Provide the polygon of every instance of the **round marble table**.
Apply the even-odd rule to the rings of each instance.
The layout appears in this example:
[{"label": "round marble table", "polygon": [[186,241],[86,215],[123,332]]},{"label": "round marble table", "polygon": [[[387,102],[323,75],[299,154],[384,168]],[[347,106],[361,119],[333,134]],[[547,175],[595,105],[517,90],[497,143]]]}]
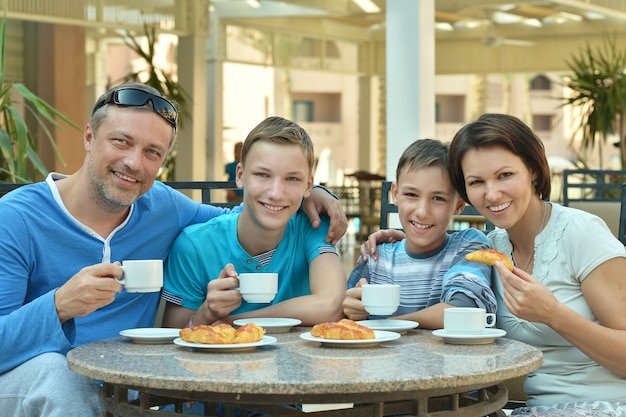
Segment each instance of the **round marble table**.
[{"label": "round marble table", "polygon": [[[186,348],[172,344],[149,345],[137,344],[125,338],[115,338],[87,344],[70,351],[67,356],[69,367],[77,373],[104,382],[102,401],[105,416],[129,416],[154,415],[149,398],[163,397],[244,405],[269,413],[265,405],[316,403],[358,403],[357,408],[335,412],[340,416],[357,415],[380,416],[398,412],[418,416],[430,416],[432,399],[436,397],[447,411],[436,416],[485,416],[499,409],[507,402],[508,394],[501,382],[529,373],[542,364],[542,353],[529,345],[504,338],[487,345],[458,345],[448,344],[428,330],[416,329],[408,332],[398,339],[367,348],[343,348],[323,346],[319,343],[302,340],[299,335],[311,329],[297,327],[286,333],[270,335],[279,339],[275,343],[244,352],[228,352]],[[142,400],[139,405],[128,404],[124,396],[128,388],[140,391]],[[467,392],[472,392],[477,401],[463,401]]]}]

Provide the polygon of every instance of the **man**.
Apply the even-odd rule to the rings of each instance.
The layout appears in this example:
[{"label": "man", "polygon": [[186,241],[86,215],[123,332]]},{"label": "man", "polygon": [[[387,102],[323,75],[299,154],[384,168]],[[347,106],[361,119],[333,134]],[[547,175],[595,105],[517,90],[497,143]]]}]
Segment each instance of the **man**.
[{"label": "man", "polygon": [[[236,172],[237,166],[241,160],[243,142],[237,142],[234,146],[234,161],[231,162],[225,165],[225,172],[228,181],[236,181]],[[227,202],[236,202],[241,203],[243,200],[243,190],[239,189],[233,190],[227,190]]]},{"label": "man", "polygon": [[[99,414],[96,383],[73,373],[66,367],[65,354],[75,346],[95,340],[117,336],[121,329],[153,326],[160,293],[127,293],[117,280],[123,275],[119,262],[125,259],[166,259],[171,244],[182,229],[191,224],[206,221],[229,210],[196,203],[154,179],[175,138],[177,125],[177,109],[154,88],[134,83],[113,88],[98,99],[83,133],[83,141],[86,152],[83,166],[70,177],[53,173],[43,182],[22,187],[0,199],[0,234],[2,241],[0,248],[0,408],[4,415],[25,416],[94,416]],[[305,202],[305,211],[325,210],[334,220],[327,238],[334,243],[344,233],[347,222],[337,201],[322,190],[317,190],[316,201]],[[318,214],[310,214],[315,228],[319,223]]]}]

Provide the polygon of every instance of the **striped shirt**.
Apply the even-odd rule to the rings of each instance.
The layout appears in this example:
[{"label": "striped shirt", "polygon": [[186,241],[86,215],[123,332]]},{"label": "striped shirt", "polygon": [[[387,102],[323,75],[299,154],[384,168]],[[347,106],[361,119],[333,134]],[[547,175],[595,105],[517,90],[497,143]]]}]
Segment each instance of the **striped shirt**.
[{"label": "striped shirt", "polygon": [[363,276],[372,284],[401,284],[400,306],[393,316],[408,314],[442,302],[458,306],[466,305],[470,301],[470,306],[484,308],[489,312],[496,312],[496,301],[491,286],[491,267],[478,263],[466,261],[463,256],[468,252],[489,247],[489,243],[483,232],[471,228],[448,234],[441,246],[429,252],[420,254],[408,252],[405,245],[405,240],[393,243],[384,243],[377,246],[378,260],[370,259],[366,264],[361,259],[350,275],[348,283],[349,288],[354,287]]}]

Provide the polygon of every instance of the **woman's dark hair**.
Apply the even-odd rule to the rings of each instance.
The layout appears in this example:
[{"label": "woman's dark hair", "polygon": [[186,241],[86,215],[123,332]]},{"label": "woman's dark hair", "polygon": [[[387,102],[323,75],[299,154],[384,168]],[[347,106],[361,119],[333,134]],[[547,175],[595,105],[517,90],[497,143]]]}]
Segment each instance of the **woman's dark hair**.
[{"label": "woman's dark hair", "polygon": [[484,114],[475,121],[464,125],[455,135],[450,145],[449,166],[449,174],[453,185],[465,201],[469,202],[466,189],[464,175],[461,163],[463,156],[470,150],[496,146],[500,146],[520,157],[529,170],[535,174],[536,180],[534,184],[536,192],[541,199],[549,200],[551,188],[551,179],[550,170],[546,157],[543,143],[529,127],[516,117],[504,114]]}]

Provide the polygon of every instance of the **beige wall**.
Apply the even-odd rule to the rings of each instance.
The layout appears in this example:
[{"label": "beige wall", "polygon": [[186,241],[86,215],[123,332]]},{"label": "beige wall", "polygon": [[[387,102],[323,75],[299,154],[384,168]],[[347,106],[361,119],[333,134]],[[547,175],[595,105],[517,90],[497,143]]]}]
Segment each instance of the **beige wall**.
[{"label": "beige wall", "polygon": [[63,166],[54,158],[53,151],[47,138],[40,138],[39,143],[41,157],[49,170],[72,174],[82,163],[84,156],[84,148],[82,142],[82,130],[87,122],[86,81],[85,30],[79,27],[44,24],[38,24],[35,29],[37,33],[37,52],[36,56],[38,72],[36,93],[79,127],[78,131],[63,121],[59,121],[60,126],[51,128],[52,134],[67,165]]}]

